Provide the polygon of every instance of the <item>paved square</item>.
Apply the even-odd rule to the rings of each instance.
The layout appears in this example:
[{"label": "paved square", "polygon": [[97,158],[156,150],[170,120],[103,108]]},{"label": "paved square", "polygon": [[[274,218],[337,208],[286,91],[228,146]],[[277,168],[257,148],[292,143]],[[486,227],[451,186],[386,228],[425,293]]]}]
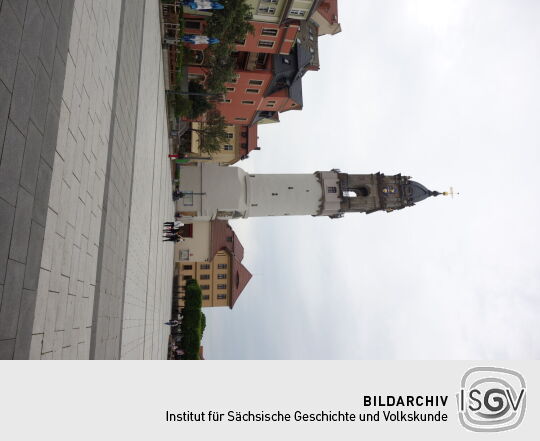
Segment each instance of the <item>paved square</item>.
[{"label": "paved square", "polygon": [[36,1],[1,0],[0,5],[0,244],[0,358],[166,358],[168,327],[163,324],[170,316],[173,249],[160,240],[161,223],[173,215],[171,176],[167,161],[168,145],[160,39],[159,2],[154,0]]}]

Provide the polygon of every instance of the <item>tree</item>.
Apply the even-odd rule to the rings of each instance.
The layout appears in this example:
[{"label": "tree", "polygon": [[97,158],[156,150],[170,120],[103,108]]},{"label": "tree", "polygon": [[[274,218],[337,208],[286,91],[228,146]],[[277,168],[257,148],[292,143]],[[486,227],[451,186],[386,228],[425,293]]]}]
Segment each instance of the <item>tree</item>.
[{"label": "tree", "polygon": [[214,110],[207,113],[205,121],[201,123],[201,127],[197,129],[192,128],[191,130],[197,132],[199,135],[199,151],[210,154],[215,153],[221,150],[223,144],[227,142],[229,138],[228,133],[226,130],[227,124],[224,117],[216,110]]},{"label": "tree", "polygon": [[[189,95],[191,102],[191,113],[189,116],[192,120],[202,115],[208,111],[212,108],[212,104],[208,100],[206,96],[202,95]],[[189,82],[189,92],[198,93],[208,93],[207,91],[201,83],[193,80]]]},{"label": "tree", "polygon": [[206,82],[208,90],[219,93],[226,91],[224,83],[231,81],[234,77],[234,72],[236,64],[236,59],[232,55],[238,42],[244,40],[248,33],[253,33],[254,29],[249,21],[252,19],[251,7],[246,4],[244,0],[223,0],[224,9],[215,11],[208,19],[206,30],[208,36],[220,39],[220,43],[210,46],[206,51],[206,56],[208,60],[209,74]]},{"label": "tree", "polygon": [[191,279],[186,285],[185,300],[182,316],[182,320],[180,328],[181,340],[181,346],[184,352],[183,359],[199,359],[199,354],[200,344],[203,332],[206,325],[206,318],[201,310],[202,306],[202,294],[201,289],[195,280]]}]

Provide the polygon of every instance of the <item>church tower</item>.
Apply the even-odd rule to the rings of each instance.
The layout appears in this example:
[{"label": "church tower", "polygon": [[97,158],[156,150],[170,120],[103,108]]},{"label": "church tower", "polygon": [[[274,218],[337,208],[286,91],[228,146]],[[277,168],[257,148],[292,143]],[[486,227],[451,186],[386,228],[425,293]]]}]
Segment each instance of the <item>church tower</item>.
[{"label": "church tower", "polygon": [[431,196],[438,196],[439,192],[429,190],[409,177],[400,175],[386,176],[382,173],[368,174],[348,174],[336,169],[308,174],[250,174],[237,167],[223,167],[209,162],[193,166],[182,166],[180,178],[182,196],[177,202],[177,210],[183,218],[194,220],[230,219],[269,216],[289,216],[298,215],[327,216],[338,219],[348,212],[363,212],[367,214],[383,210],[389,212],[411,206]]}]

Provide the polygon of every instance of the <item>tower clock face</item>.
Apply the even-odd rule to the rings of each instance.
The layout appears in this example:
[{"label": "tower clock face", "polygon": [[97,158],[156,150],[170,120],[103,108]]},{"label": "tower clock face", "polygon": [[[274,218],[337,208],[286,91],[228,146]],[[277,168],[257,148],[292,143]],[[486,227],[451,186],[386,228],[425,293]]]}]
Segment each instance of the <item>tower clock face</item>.
[{"label": "tower clock face", "polygon": [[382,192],[386,194],[393,194],[397,193],[397,189],[395,186],[391,185],[387,185],[383,187]]}]

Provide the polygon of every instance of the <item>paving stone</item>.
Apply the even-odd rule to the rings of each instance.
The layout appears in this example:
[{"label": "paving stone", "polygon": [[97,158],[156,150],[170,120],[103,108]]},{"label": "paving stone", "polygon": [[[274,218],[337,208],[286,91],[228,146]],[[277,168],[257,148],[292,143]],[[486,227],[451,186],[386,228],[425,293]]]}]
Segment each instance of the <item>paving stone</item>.
[{"label": "paving stone", "polygon": [[22,134],[26,134],[28,121],[29,119],[35,80],[35,75],[26,61],[23,57],[19,57],[17,64],[17,69],[13,88],[11,105],[9,118],[17,127]]},{"label": "paving stone", "polygon": [[55,331],[64,330],[65,328],[65,321],[67,305],[69,278],[61,274],[60,290],[58,298],[56,317],[55,326]]},{"label": "paving stone", "polygon": [[26,262],[30,232],[33,203],[34,199],[32,195],[22,188],[20,188],[18,194],[17,202],[11,240],[10,252],[9,257],[22,263]]},{"label": "paving stone", "polygon": [[45,231],[44,227],[32,221],[28,251],[25,273],[24,284],[24,288],[32,290],[36,290],[38,286],[38,282],[40,271],[40,266],[42,254],[44,235]]},{"label": "paving stone", "polygon": [[39,165],[37,184],[34,199],[34,204],[32,216],[33,220],[42,226],[46,225],[47,214],[48,210],[48,203],[52,177],[52,169],[41,157]]},{"label": "paving stone", "polygon": [[4,283],[9,252],[11,236],[15,211],[15,208],[0,198],[0,285]]},{"label": "paving stone", "polygon": [[63,58],[58,51],[56,51],[54,59],[53,71],[51,77],[51,85],[49,94],[49,98],[54,108],[59,110],[62,98],[64,85],[64,81],[66,68],[66,63]]},{"label": "paving stone", "polygon": [[61,55],[65,57],[67,55],[68,51],[71,29],[72,20],[73,12],[73,0],[63,0],[58,21],[58,36],[56,45],[58,50]]},{"label": "paving stone", "polygon": [[0,360],[8,360],[13,358],[14,351],[15,345],[15,339],[10,339],[6,340],[0,340]]},{"label": "paving stone", "polygon": [[45,327],[46,313],[48,298],[50,278],[50,272],[44,269],[40,269],[40,272],[36,297],[35,315],[34,320],[33,329],[33,333],[38,333],[43,334]]},{"label": "paving stone", "polygon": [[62,5],[62,0],[47,0],[48,5],[52,13],[52,14],[58,24]]},{"label": "paving stone", "polygon": [[48,99],[51,82],[49,74],[41,63],[37,63],[37,67],[36,69],[37,73],[33,96],[30,116],[42,134],[44,132],[47,110],[49,103]]},{"label": "paving stone", "polygon": [[43,344],[43,348],[42,350],[44,353],[53,351],[55,336],[55,331],[56,315],[58,304],[59,295],[57,292],[49,291],[48,296],[47,302],[45,322]]},{"label": "paving stone", "polygon": [[2,6],[0,13],[0,43],[0,79],[7,87],[11,91],[13,86],[19,53],[19,49],[23,28],[16,15],[10,3],[6,2]]},{"label": "paving stone", "polygon": [[42,254],[41,267],[50,271],[52,264],[52,254],[55,231],[57,218],[57,214],[53,210],[49,208],[47,214],[47,221],[45,225],[45,234]]},{"label": "paving stone", "polygon": [[20,180],[20,185],[24,187],[29,193],[34,194],[38,174],[40,159],[42,142],[43,138],[41,134],[34,124],[31,121],[28,126],[28,130],[21,171]]},{"label": "paving stone", "polygon": [[42,157],[48,165],[52,168],[54,164],[54,156],[56,148],[58,127],[59,125],[59,112],[51,105],[49,105],[48,108],[42,147],[41,154]]},{"label": "paving stone", "polygon": [[25,139],[10,120],[8,121],[5,139],[4,148],[0,165],[0,197],[14,206],[16,203],[19,183],[20,171],[23,159]]},{"label": "paving stone", "polygon": [[33,324],[36,301],[36,290],[31,290],[23,289],[20,307],[17,334],[14,357],[16,359],[27,359],[29,358],[32,335]]},{"label": "paving stone", "polygon": [[20,307],[25,265],[10,259],[8,260],[7,269],[1,308],[0,309],[0,340],[14,338],[16,337],[19,312]]},{"label": "paving stone", "polygon": [[17,19],[21,24],[24,23],[28,0],[7,0],[7,3],[10,3],[16,15]]},{"label": "paving stone", "polygon": [[43,34],[47,36],[47,38],[43,38],[40,47],[39,57],[45,68],[48,73],[51,74],[53,67],[58,28],[50,9],[47,8],[44,13]]},{"label": "paving stone", "polygon": [[9,109],[11,101],[11,93],[0,80],[0,158],[2,157],[2,153],[3,149],[4,139],[7,123],[9,113]]},{"label": "paving stone", "polygon": [[41,357],[42,345],[43,339],[43,335],[41,332],[40,334],[36,334],[32,335],[31,346],[29,357],[30,360],[39,360]]},{"label": "paving stone", "polygon": [[28,7],[25,19],[20,48],[21,53],[24,55],[31,69],[36,73],[35,69],[42,36],[43,20],[43,15],[35,0],[29,0]]}]

